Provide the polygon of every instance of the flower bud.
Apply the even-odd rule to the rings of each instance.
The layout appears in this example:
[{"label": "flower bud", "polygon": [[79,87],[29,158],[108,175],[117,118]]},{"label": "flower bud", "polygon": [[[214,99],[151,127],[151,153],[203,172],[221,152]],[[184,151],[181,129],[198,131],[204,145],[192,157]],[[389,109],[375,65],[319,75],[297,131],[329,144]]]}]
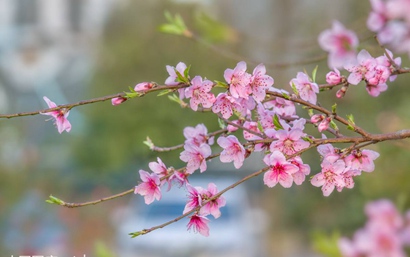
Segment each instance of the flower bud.
[{"label": "flower bud", "polygon": [[312,116],[310,121],[315,124],[316,123],[321,122],[325,117],[324,115],[320,114],[316,114]]},{"label": "flower bud", "polygon": [[336,69],[334,70],[336,71],[330,71],[326,76],[326,82],[331,85],[335,85],[339,84],[342,80],[342,76],[340,75],[340,71]]},{"label": "flower bud", "polygon": [[111,99],[112,105],[117,106],[115,105],[119,105],[127,100],[127,98],[123,97],[115,97],[117,98],[113,98]]}]

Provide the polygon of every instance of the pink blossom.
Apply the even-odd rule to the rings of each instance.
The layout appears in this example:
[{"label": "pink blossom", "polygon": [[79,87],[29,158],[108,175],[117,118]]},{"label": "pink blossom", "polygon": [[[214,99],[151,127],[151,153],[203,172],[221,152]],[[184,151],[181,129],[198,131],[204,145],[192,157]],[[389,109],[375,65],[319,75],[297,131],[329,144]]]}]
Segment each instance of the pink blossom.
[{"label": "pink blossom", "polygon": [[[340,149],[332,147],[334,146],[330,144],[324,144],[317,147],[317,150],[322,157],[330,162],[334,162],[340,158]],[[323,137],[323,139],[326,139],[326,137]]]},{"label": "pink blossom", "polygon": [[356,85],[362,80],[364,79],[367,72],[371,71],[376,67],[377,63],[377,61],[365,50],[361,50],[357,56],[357,60],[356,64],[350,64],[345,66],[345,69],[352,73],[348,76],[348,82],[351,84]]},{"label": "pink blossom", "polygon": [[176,81],[178,77],[176,71],[178,71],[183,77],[184,75],[184,73],[187,68],[186,64],[179,62],[176,67],[171,66],[167,65],[166,68],[167,71],[169,75],[165,82],[165,85],[171,86],[175,86],[179,84],[179,83],[181,83]]},{"label": "pink blossom", "polygon": [[234,135],[230,135],[226,137],[222,136],[218,138],[217,142],[219,146],[221,146],[224,150],[221,152],[220,157],[221,162],[225,163],[234,161],[233,162],[236,169],[239,169],[243,164],[245,157],[246,150]]},{"label": "pink blossom", "polygon": [[186,188],[187,188],[189,194],[188,196],[188,200],[186,204],[184,209],[183,214],[187,213],[192,210],[198,207],[202,206],[202,194],[204,191],[204,189],[200,187],[194,187],[189,184],[186,184]]},{"label": "pink blossom", "polygon": [[344,185],[336,185],[336,188],[338,192],[341,192],[343,188],[347,188],[349,189],[353,188],[355,184],[354,183],[353,177],[356,176],[361,175],[361,172],[358,170],[351,170],[347,169],[341,174],[344,182]]},{"label": "pink blossom", "polygon": [[326,74],[326,82],[331,85],[336,85],[342,82],[342,77],[339,70],[335,68],[334,67],[334,71],[331,71]]},{"label": "pink blossom", "polygon": [[310,121],[315,124],[315,123],[319,123],[320,122],[324,119],[325,119],[325,115],[321,114],[314,114],[316,115],[312,115]]},{"label": "pink blossom", "polygon": [[320,132],[324,131],[328,129],[331,121],[332,119],[329,117],[327,117],[321,121],[318,126],[318,131]]},{"label": "pink blossom", "polygon": [[244,117],[251,116],[251,110],[252,110],[256,107],[255,100],[252,98],[244,98],[240,97],[235,99],[236,104],[234,108],[235,108],[236,114],[241,117]]},{"label": "pink blossom", "polygon": [[363,150],[355,150],[350,153],[345,159],[346,165],[351,168],[367,172],[372,172],[375,168],[374,163],[373,161],[378,158],[380,154],[374,151],[365,149]]},{"label": "pink blossom", "polygon": [[255,101],[260,102],[264,100],[266,95],[266,90],[268,90],[274,83],[274,82],[273,78],[268,75],[266,75],[266,69],[264,65],[260,64],[254,68],[253,74],[251,78],[251,82],[250,86],[252,91],[253,97]]},{"label": "pink blossom", "polygon": [[271,109],[279,116],[282,117],[295,117],[296,113],[296,109],[295,104],[291,101],[278,97],[276,97],[276,98],[270,101],[265,102],[264,105],[266,108]]},{"label": "pink blossom", "polygon": [[321,33],[318,38],[319,43],[322,49],[329,52],[328,63],[329,68],[341,68],[345,65],[353,61],[354,61],[356,53],[355,49],[358,45],[359,41],[356,35],[353,31],[346,29],[341,23],[337,21],[333,21],[333,25],[331,29],[326,30]]},{"label": "pink blossom", "polygon": [[352,240],[345,238],[339,239],[339,249],[344,257],[363,257],[361,256],[378,257],[392,256],[397,257],[405,257],[406,254],[403,248],[406,244],[406,240],[402,237],[405,235],[405,228],[402,216],[397,210],[393,203],[388,200],[383,199],[366,204],[365,211],[368,217],[368,221],[364,227],[355,232]]},{"label": "pink blossom", "polygon": [[203,81],[201,77],[200,76],[196,76],[192,79],[191,84],[192,84],[190,87],[186,88],[185,93],[186,98],[191,98],[190,101],[190,105],[192,110],[197,111],[198,105],[201,104],[205,108],[210,108],[215,101],[216,100],[214,95],[210,92],[213,86],[213,82],[206,80]]},{"label": "pink blossom", "polygon": [[382,29],[386,23],[387,19],[388,19],[386,15],[387,11],[387,9],[384,1],[380,0],[370,0],[370,1],[372,8],[372,13],[371,11],[367,20],[367,27],[372,31],[376,32]]},{"label": "pink blossom", "polygon": [[[238,127],[231,124],[228,124],[226,128],[228,131],[229,132],[234,132],[238,130],[239,129]],[[242,126],[242,121],[240,120],[234,120],[230,122],[232,123],[240,126],[241,124]]]},{"label": "pink blossom", "polygon": [[251,75],[247,73],[246,72],[247,66],[245,62],[241,61],[237,65],[233,70],[231,69],[226,69],[224,73],[224,77],[227,82],[228,82],[229,86],[229,90],[231,94],[234,98],[242,97],[247,99],[249,95],[250,95],[252,91],[250,85],[251,79]]},{"label": "pink blossom", "polygon": [[[182,82],[178,82],[177,79],[178,77],[176,71],[178,71],[184,78],[185,72],[187,68],[186,64],[179,62],[176,67],[171,66],[167,65],[166,68],[167,71],[169,75],[165,82],[165,85],[170,86],[175,86],[180,84]],[[185,98],[185,88],[181,88],[177,91],[179,92],[179,97],[181,100]]]},{"label": "pink blossom", "polygon": [[194,214],[194,215],[190,217],[190,220],[187,226],[187,229],[190,230],[192,229],[195,233],[199,233],[198,232],[202,235],[208,237],[209,235],[209,229],[208,225],[209,221],[206,217],[198,215],[199,214]]},{"label": "pink blossom", "polygon": [[288,161],[292,164],[298,167],[299,170],[295,173],[292,174],[293,180],[296,183],[294,184],[300,185],[305,181],[305,177],[310,174],[310,167],[308,164],[304,164],[300,156],[297,156]]},{"label": "pink blossom", "polygon": [[199,124],[195,127],[185,127],[183,131],[184,136],[186,139],[185,143],[191,143],[196,145],[199,146],[204,143],[209,143],[207,144],[212,145],[214,142],[214,137],[212,137],[208,138],[208,132],[206,126],[203,124]]},{"label": "pink blossom", "polygon": [[154,199],[159,200],[161,199],[160,180],[157,174],[153,173],[151,174],[143,170],[140,170],[139,172],[142,183],[135,187],[134,193],[137,194],[144,196],[145,203],[148,204],[153,203]]},{"label": "pink blossom", "polygon": [[316,104],[317,99],[317,95],[315,94],[319,93],[319,88],[317,84],[313,82],[311,82],[309,78],[306,74],[302,72],[298,72],[297,77],[291,80],[290,83],[291,86],[294,85],[299,94],[301,99],[309,102],[313,104]]},{"label": "pink blossom", "polygon": [[[255,132],[256,133],[261,134],[261,133],[258,127],[258,123],[253,121],[245,121],[243,125],[243,127],[247,129]],[[243,135],[245,140],[246,139],[248,141],[256,140],[260,140],[262,138],[258,136],[245,130],[243,130]]]},{"label": "pink blossom", "polygon": [[288,188],[292,186],[293,180],[293,174],[299,171],[299,168],[295,165],[287,161],[285,157],[280,151],[275,151],[270,154],[265,156],[263,160],[265,164],[269,166],[269,170],[264,174],[264,184],[270,187],[274,187],[279,182],[283,187]]},{"label": "pink blossom", "polygon": [[206,158],[211,155],[211,149],[209,145],[207,144],[203,144],[199,146],[189,143],[188,144],[184,144],[184,149],[185,149],[180,155],[180,159],[185,162],[187,162],[187,164],[186,171],[191,174],[197,169],[199,168],[201,172],[203,172],[207,169]]},{"label": "pink blossom", "polygon": [[[157,162],[150,162],[148,165],[151,170],[152,171],[156,174],[157,174],[160,179],[169,175],[169,172],[167,168],[160,158],[158,156],[157,158]],[[165,184],[167,181],[169,184],[169,188],[170,190],[171,186],[169,179],[168,181],[169,178],[161,181],[161,186]]]},{"label": "pink blossom", "polygon": [[[203,206],[200,210],[200,215],[211,215],[216,219],[220,217],[221,213],[219,209],[224,206],[225,206],[226,202],[225,198],[222,196],[210,201]],[[206,201],[210,199],[215,196],[218,192],[216,185],[213,183],[209,183],[206,191],[205,189],[202,195],[202,201]]]},{"label": "pink blossom", "polygon": [[123,97],[114,97],[116,98],[112,98],[111,101],[111,102],[113,106],[119,105],[127,100],[127,98]]},{"label": "pink blossom", "polygon": [[179,170],[175,170],[172,175],[171,175],[169,179],[169,183],[173,182],[177,183],[179,187],[181,187],[186,184],[188,183],[188,178],[191,174],[186,171],[186,169],[177,169]]},{"label": "pink blossom", "polygon": [[145,91],[151,89],[155,86],[155,83],[145,82],[141,82],[143,83],[139,83],[134,87],[134,91]]},{"label": "pink blossom", "polygon": [[275,112],[265,108],[265,107],[263,104],[259,103],[257,107],[258,119],[263,129],[266,130],[270,128],[275,128],[274,124],[273,123],[273,119]]},{"label": "pink blossom", "polygon": [[345,187],[344,177],[342,175],[346,167],[344,160],[338,160],[332,163],[325,159],[324,159],[321,165],[322,169],[320,173],[316,174],[311,181],[312,185],[318,187],[322,187],[322,191],[324,196],[329,196],[333,191],[337,187]]},{"label": "pink blossom", "polygon": [[222,117],[226,119],[230,118],[233,114],[234,109],[236,108],[240,108],[236,102],[235,98],[225,93],[219,93],[212,107],[212,111],[215,113],[221,113]]},{"label": "pink blossom", "polygon": [[[69,109],[63,108],[62,107],[61,109],[39,114],[51,116],[55,119],[54,125],[55,124],[60,134],[64,131],[70,132],[71,128],[71,125],[67,118],[69,115]],[[57,105],[46,97],[45,95],[43,98],[47,104],[49,108],[53,108],[57,107]]]},{"label": "pink blossom", "polygon": [[368,217],[370,222],[374,222],[378,224],[376,225],[394,229],[400,229],[404,223],[403,219],[401,215],[393,203],[389,200],[385,199],[375,201],[368,203],[365,207],[365,212]]},{"label": "pink blossom", "polygon": [[302,150],[302,149],[306,148],[311,144],[308,142],[303,140],[302,138],[305,134],[302,130],[298,129],[291,129],[290,131],[282,130],[277,131],[276,135],[277,141],[273,141],[270,146],[270,149],[272,152],[276,150],[280,151],[283,153],[287,155],[291,155]]}]

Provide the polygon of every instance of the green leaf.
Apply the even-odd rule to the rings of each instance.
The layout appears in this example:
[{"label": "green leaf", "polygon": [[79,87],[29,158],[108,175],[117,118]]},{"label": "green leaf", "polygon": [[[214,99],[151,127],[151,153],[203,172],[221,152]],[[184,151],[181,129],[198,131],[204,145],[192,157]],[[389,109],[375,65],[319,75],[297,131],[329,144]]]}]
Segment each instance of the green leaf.
[{"label": "green leaf", "polygon": [[157,96],[162,96],[170,93],[174,91],[171,89],[166,89],[168,90],[164,90],[160,92]]},{"label": "green leaf", "polygon": [[167,10],[164,15],[168,23],[163,24],[159,26],[159,30],[164,33],[172,34],[177,35],[184,35],[184,32],[188,30],[182,18],[179,14],[177,14],[173,17]]},{"label": "green leaf", "polygon": [[146,234],[148,232],[145,230],[141,230],[143,231],[139,231],[130,233],[128,234],[132,237],[131,238],[139,237],[138,236]]},{"label": "green leaf", "polygon": [[171,94],[173,95],[169,95],[168,98],[172,101],[177,103],[182,106],[184,106],[187,104],[184,101],[179,98],[176,94]]},{"label": "green leaf", "polygon": [[347,115],[348,123],[349,123],[347,127],[348,129],[354,131],[354,127],[355,123],[354,120],[354,116],[352,114],[348,114],[350,115]]},{"label": "green leaf", "polygon": [[144,94],[134,91],[132,92],[124,92],[125,94],[125,98],[129,98],[129,99],[137,97],[139,97]]},{"label": "green leaf", "polygon": [[174,68],[176,75],[177,73],[177,77],[176,81],[179,82],[181,82],[185,84],[190,84],[190,82],[188,78],[183,76],[181,73]]},{"label": "green leaf", "polygon": [[313,82],[316,82],[316,76],[318,68],[318,65],[316,65],[316,66],[312,72],[312,78]]},{"label": "green leaf", "polygon": [[273,118],[273,122],[276,130],[283,129],[284,129],[282,125],[281,125],[279,121],[279,117],[275,114]]},{"label": "green leaf", "polygon": [[337,125],[336,124],[333,120],[333,118],[330,123],[330,125],[333,129],[338,130],[339,130]]},{"label": "green leaf", "polygon": [[310,137],[304,136],[306,137],[302,137],[302,140],[306,141],[312,144],[313,142],[313,141]]},{"label": "green leaf", "polygon": [[263,127],[260,121],[258,121],[257,124],[257,126],[260,132],[263,133],[264,131]]},{"label": "green leaf", "polygon": [[152,150],[154,149],[154,145],[152,141],[148,136],[145,141],[142,142],[150,148],[150,150]]},{"label": "green leaf", "polygon": [[310,117],[314,115],[313,109],[308,109],[308,114]]},{"label": "green leaf", "polygon": [[189,78],[189,73],[191,66],[190,64],[185,70],[184,72],[184,76],[185,78]]},{"label": "green leaf", "polygon": [[294,85],[293,81],[291,87],[294,93],[298,96],[299,96],[299,93],[297,89],[296,88],[295,83]]},{"label": "green leaf", "polygon": [[285,99],[290,100],[290,96],[284,92],[282,92],[282,95]]},{"label": "green leaf", "polygon": [[223,119],[218,118],[218,122],[219,126],[221,129],[225,129],[226,128],[226,124],[225,121],[221,120]]},{"label": "green leaf", "polygon": [[58,198],[51,195],[50,195],[48,200],[46,200],[47,203],[60,205],[64,205],[65,203],[65,202]]},{"label": "green leaf", "polygon": [[335,114],[336,114],[337,105],[336,102],[333,106],[332,104],[332,113]]},{"label": "green leaf", "polygon": [[215,84],[215,88],[216,87],[228,88],[228,84],[227,83],[215,80],[214,79]]}]

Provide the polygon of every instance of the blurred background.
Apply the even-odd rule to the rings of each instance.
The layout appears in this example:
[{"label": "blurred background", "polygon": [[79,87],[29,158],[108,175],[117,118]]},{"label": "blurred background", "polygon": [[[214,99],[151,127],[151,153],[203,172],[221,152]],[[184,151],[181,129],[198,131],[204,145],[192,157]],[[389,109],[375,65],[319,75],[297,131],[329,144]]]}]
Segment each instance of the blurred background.
[{"label": "blurred background", "polygon": [[[234,68],[238,60],[246,60],[250,72],[260,61],[266,64],[268,72],[275,80],[275,86],[289,90],[289,81],[305,68],[309,73],[319,64],[317,83],[325,83],[325,75],[329,70],[316,40],[320,32],[330,27],[335,18],[357,33],[361,41],[361,48],[365,47],[375,56],[383,54],[365,25],[370,8],[369,1],[303,0],[235,0],[150,0],[0,0],[0,113],[12,113],[42,109],[47,106],[41,97],[46,96],[59,105],[121,92],[144,80],[163,83],[168,76],[165,65],[174,66],[181,61],[191,65],[191,76],[200,75],[209,79],[222,81],[225,68]],[[148,170],[148,162],[156,160],[157,155],[142,143],[148,135],[158,146],[172,146],[183,142],[183,127],[205,123],[209,132],[218,129],[218,124],[212,115],[182,109],[165,98],[148,95],[114,107],[108,102],[78,107],[71,110],[69,119],[73,126],[70,133],[59,134],[51,121],[45,122],[47,116],[34,116],[0,121],[0,252],[5,256],[33,255],[76,256],[121,256],[118,239],[125,235],[119,229],[124,223],[123,217],[138,196],[131,195],[94,206],[71,209],[48,204],[44,201],[52,194],[68,202],[84,202],[128,190],[139,181],[138,169]],[[409,206],[410,156],[408,140],[375,145],[371,148],[381,153],[374,172],[357,177],[355,188],[324,198],[319,188],[314,188],[309,182],[287,189],[277,186],[271,189],[264,186],[261,177],[254,178],[245,185],[250,208],[259,210],[260,219],[244,221],[251,224],[263,222],[265,228],[258,242],[260,256],[320,256],[315,249],[326,246],[318,238],[335,233],[349,235],[364,224],[363,205],[370,200],[389,197],[403,209]],[[363,85],[352,87],[341,101],[335,97],[336,91],[324,92],[318,99],[326,108],[337,102],[340,116],[353,113],[357,124],[374,133],[390,132],[410,127],[409,101],[404,91],[406,80],[405,74],[389,85],[389,89],[377,98],[369,97]],[[164,11],[181,14],[190,29],[202,39],[202,44],[182,37],[160,33],[157,28],[165,22]],[[263,166],[257,157],[248,161],[239,172],[230,165],[222,165],[214,161],[208,174],[241,177]],[[312,175],[319,171],[319,155],[313,150],[303,155],[303,160],[311,165]],[[159,155],[167,166],[182,167],[178,151]],[[311,59],[320,61],[295,65],[285,65]],[[183,226],[175,236],[188,234]],[[127,232],[133,232],[146,227],[130,227]],[[409,64],[407,55],[403,57],[404,66]],[[219,52],[208,48],[209,44],[216,46]],[[311,130],[313,135],[319,136],[315,130]]]}]

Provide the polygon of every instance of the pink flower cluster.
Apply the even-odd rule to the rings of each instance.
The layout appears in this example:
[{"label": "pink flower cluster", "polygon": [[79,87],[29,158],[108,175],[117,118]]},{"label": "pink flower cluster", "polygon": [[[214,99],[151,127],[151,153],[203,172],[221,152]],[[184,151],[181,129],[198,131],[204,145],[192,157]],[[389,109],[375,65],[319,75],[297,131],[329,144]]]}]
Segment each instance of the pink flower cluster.
[{"label": "pink flower cluster", "polygon": [[405,217],[402,216],[391,201],[384,199],[368,203],[365,208],[366,215],[368,216],[368,220],[365,226],[357,231],[355,233],[352,240],[345,238],[341,238],[339,241],[339,248],[343,257],[386,257],[390,256],[399,257],[403,257],[407,256],[404,249],[406,246],[410,248],[410,210],[406,213]]},{"label": "pink flower cluster", "polygon": [[323,158],[321,165],[321,172],[315,175],[311,180],[312,186],[321,187],[324,196],[328,196],[333,192],[335,188],[340,192],[341,192],[343,188],[354,188],[354,182],[353,177],[360,175],[362,171],[367,172],[371,172],[375,169],[373,161],[379,157],[378,153],[374,151],[365,149],[363,150],[354,150],[346,156],[344,156],[341,150],[332,146],[331,144],[325,144],[317,147],[318,151]]},{"label": "pink flower cluster", "polygon": [[[191,229],[205,236],[209,236],[209,228],[207,224],[210,221],[205,217],[208,215],[212,215],[216,219],[220,217],[221,215],[219,208],[225,206],[226,202],[222,196],[215,199],[211,200],[210,199],[215,196],[218,192],[216,185],[210,182],[207,189],[203,189],[202,187],[194,187],[189,184],[186,184],[186,187],[189,193],[188,200],[183,212],[184,214],[189,212],[199,207],[199,210],[195,212],[195,214],[190,217],[190,220],[187,226],[188,230]],[[205,201],[209,201],[205,204],[204,203]]]},{"label": "pink flower cluster", "polygon": [[377,33],[377,36],[381,44],[387,45],[398,52],[404,53],[407,52],[410,56],[410,1],[406,0],[370,0],[372,10],[367,21],[367,27],[372,31]]},{"label": "pink flower cluster", "polygon": [[341,68],[345,65],[351,62],[355,59],[356,51],[359,41],[356,35],[353,31],[346,29],[341,23],[337,21],[333,21],[333,25],[331,29],[326,30],[321,33],[318,38],[319,44],[323,50],[329,52],[328,60],[328,64],[329,68]]},{"label": "pink flower cluster", "polygon": [[[366,82],[366,89],[371,96],[376,97],[382,92],[388,88],[386,83],[388,80],[393,81],[396,77],[395,75],[391,75],[395,68],[394,66],[401,66],[401,58],[399,57],[394,60],[391,52],[387,50],[389,57],[385,55],[374,58],[365,50],[361,50],[357,56],[357,59],[354,63],[346,65],[345,69],[352,73],[348,76],[348,82],[351,84],[356,85],[363,80]],[[394,64],[390,61],[390,59],[394,61]]]}]

